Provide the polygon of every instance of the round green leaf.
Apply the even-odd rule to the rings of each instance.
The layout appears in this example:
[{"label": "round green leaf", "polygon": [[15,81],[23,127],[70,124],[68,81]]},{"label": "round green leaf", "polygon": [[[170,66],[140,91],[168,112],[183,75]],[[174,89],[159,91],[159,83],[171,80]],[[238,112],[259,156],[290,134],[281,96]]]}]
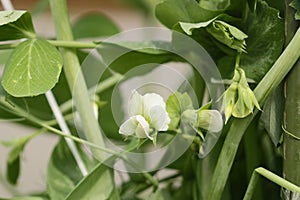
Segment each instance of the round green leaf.
[{"label": "round green leaf", "polygon": [[39,39],[30,39],[26,41],[21,43],[14,51],[10,57],[5,67],[2,79],[2,84],[5,90],[11,95],[16,97],[35,96],[44,93],[53,88],[58,81],[61,72],[63,60],[58,50],[53,46],[45,40]]}]

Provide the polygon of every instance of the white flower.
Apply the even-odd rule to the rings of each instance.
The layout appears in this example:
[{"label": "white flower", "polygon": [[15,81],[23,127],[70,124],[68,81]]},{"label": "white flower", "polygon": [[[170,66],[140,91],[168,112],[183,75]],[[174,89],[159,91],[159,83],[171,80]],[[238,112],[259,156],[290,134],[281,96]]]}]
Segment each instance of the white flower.
[{"label": "white flower", "polygon": [[189,109],[183,112],[182,117],[184,123],[189,125],[199,134],[202,139],[204,139],[204,136],[201,130],[202,129],[204,129],[212,133],[216,133],[222,130],[223,126],[223,121],[221,113],[217,110],[206,109],[200,108],[199,110],[195,110]]},{"label": "white flower", "polygon": [[170,123],[170,119],[166,110],[166,105],[163,99],[159,94],[149,93],[142,96],[137,91],[133,91],[133,94],[129,102],[129,113],[131,117],[127,120],[120,126],[119,133],[129,137],[134,135],[139,138],[148,138],[155,141],[154,137],[158,131],[164,131],[168,130],[168,124]]}]

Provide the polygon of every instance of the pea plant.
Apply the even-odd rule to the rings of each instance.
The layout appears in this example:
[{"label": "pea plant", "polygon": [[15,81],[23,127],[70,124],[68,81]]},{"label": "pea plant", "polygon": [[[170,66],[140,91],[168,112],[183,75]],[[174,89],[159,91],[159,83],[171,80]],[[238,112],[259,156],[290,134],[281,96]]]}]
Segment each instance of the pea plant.
[{"label": "pea plant", "polygon": [[[10,149],[6,165],[6,176],[8,184],[17,185],[21,168],[22,153],[28,142],[41,134],[54,134],[60,137],[51,155],[47,169],[46,181],[47,189],[39,193],[17,196],[11,199],[51,199],[55,200],[92,199],[147,199],[151,200],[172,199],[216,200],[225,199],[300,199],[299,133],[300,65],[298,61],[300,54],[300,33],[298,29],[300,16],[300,0],[258,0],[231,1],[227,0],[187,0],[131,1],[146,13],[150,13],[149,5],[153,6],[156,17],[164,27],[143,27],[148,38],[131,40],[137,30],[124,33],[109,19],[100,13],[89,13],[70,24],[66,0],[41,1],[40,6],[50,6],[56,33],[55,38],[44,38],[36,33],[32,20],[33,12],[14,9],[10,1],[1,1],[5,10],[0,11],[0,60],[3,65],[0,90],[0,115],[2,120],[11,121],[36,128],[34,133],[8,141],[1,141],[2,145]],[[169,63],[179,63],[181,67],[192,72],[176,88],[164,86],[162,80],[152,78],[147,81],[147,75]],[[125,87],[125,83],[137,77],[143,77],[144,84]],[[172,64],[162,79],[172,79]],[[162,87],[148,87],[149,84],[167,87],[168,92],[162,92]]]}]

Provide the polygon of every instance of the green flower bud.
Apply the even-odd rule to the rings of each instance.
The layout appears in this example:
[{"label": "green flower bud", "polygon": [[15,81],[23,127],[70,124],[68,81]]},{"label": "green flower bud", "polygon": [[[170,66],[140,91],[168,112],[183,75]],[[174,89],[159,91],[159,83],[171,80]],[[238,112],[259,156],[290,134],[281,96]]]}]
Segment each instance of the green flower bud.
[{"label": "green flower bud", "polygon": [[260,107],[253,92],[248,85],[245,73],[242,68],[237,68],[235,71],[234,77],[233,78],[233,82],[223,95],[223,102],[222,109],[225,113],[226,123],[225,121],[226,124],[231,115],[238,118],[243,118],[254,112],[253,111],[254,107],[255,107],[260,110]]}]

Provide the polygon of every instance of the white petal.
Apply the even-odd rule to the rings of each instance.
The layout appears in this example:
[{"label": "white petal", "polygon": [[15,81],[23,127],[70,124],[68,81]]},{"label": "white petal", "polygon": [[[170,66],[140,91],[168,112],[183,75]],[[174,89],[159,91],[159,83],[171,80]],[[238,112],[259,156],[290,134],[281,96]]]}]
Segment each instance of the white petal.
[{"label": "white petal", "polygon": [[134,90],[129,102],[129,114],[130,116],[141,115],[143,114],[143,96],[142,96],[135,90]]},{"label": "white petal", "polygon": [[153,93],[148,93],[143,96],[144,113],[145,117],[150,117],[150,112],[152,107],[153,108],[155,106],[159,106],[163,108],[164,110],[166,109],[166,105],[163,99],[160,95]]},{"label": "white petal", "polygon": [[134,134],[138,125],[138,120],[137,122],[136,116],[132,116],[134,117],[131,117],[122,124],[119,129],[119,133],[124,135],[129,136]]},{"label": "white petal", "polygon": [[219,111],[215,110],[201,110],[203,111],[199,111],[198,116],[198,126],[207,130],[211,132],[218,132],[222,130],[223,126],[223,121],[222,116]]},{"label": "white petal", "polygon": [[149,124],[145,119],[143,116],[139,115],[138,115],[136,116],[135,116],[138,123],[138,124],[135,131],[137,136],[137,137],[141,138],[145,138],[147,137],[152,140],[153,138],[149,135],[150,127],[149,129]]},{"label": "white petal", "polygon": [[170,123],[170,119],[168,115],[168,114],[164,108],[158,105],[157,105],[153,107],[152,107],[150,111],[151,126],[157,130],[160,131],[164,131],[168,130],[168,124]]}]

